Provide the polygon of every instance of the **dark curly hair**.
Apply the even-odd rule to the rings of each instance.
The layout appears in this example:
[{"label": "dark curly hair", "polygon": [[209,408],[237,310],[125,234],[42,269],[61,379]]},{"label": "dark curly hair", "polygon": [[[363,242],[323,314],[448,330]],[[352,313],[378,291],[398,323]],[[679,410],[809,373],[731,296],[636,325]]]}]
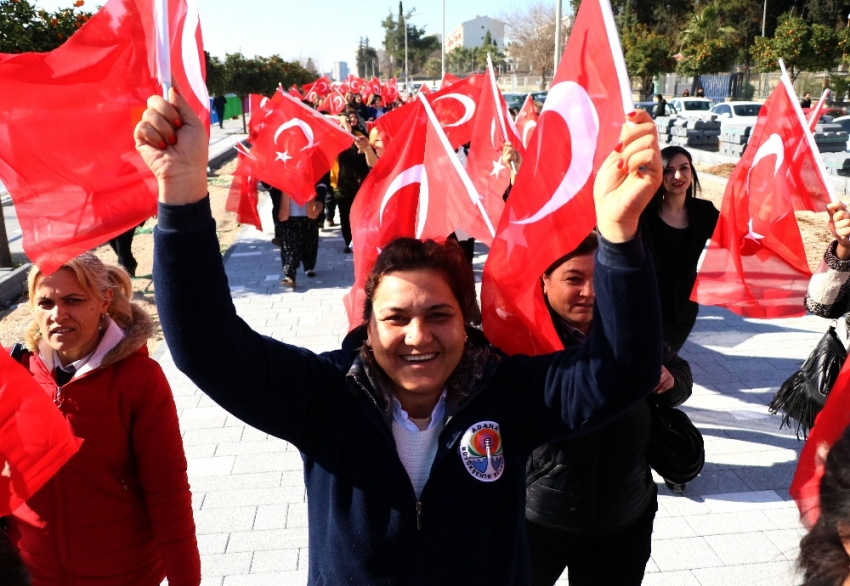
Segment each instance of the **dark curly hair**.
[{"label": "dark curly hair", "polygon": [[820,516],[811,531],[801,539],[798,564],[804,575],[803,586],[841,586],[850,574],[850,558],[841,539],[850,540],[850,427],[847,427],[840,439],[831,448],[826,459],[824,473],[820,487]]},{"label": "dark curly hair", "polygon": [[[686,197],[696,197],[696,193],[701,193],[701,188],[697,172],[694,166],[691,154],[684,148],[676,145],[672,145],[666,147],[660,151],[662,162],[662,170],[666,169],[673,157],[680,154],[687,158],[690,167],[692,180],[690,185],[687,190]],[[661,198],[664,190],[663,181],[653,198]]]}]

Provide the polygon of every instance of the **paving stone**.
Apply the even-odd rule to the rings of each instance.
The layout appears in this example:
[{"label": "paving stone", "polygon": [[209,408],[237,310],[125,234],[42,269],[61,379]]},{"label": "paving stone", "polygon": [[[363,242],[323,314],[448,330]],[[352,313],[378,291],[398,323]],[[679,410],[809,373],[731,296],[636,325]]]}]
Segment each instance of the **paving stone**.
[{"label": "paving stone", "polygon": [[784,529],[764,532],[765,536],[784,554],[786,559],[790,561],[796,561],[799,554],[799,547],[801,538],[807,533],[802,527],[795,529]]},{"label": "paving stone", "polygon": [[301,530],[278,529],[272,530],[238,531],[232,533],[227,548],[227,552],[257,551],[306,547],[308,543],[306,531]]},{"label": "paving stone", "polygon": [[205,491],[214,490],[242,490],[256,488],[267,488],[281,486],[281,473],[277,472],[262,473],[233,475],[222,477],[190,477],[190,485],[193,490]]},{"label": "paving stone", "polygon": [[261,573],[294,571],[298,570],[298,563],[299,553],[298,549],[280,549],[282,550],[259,551],[253,553],[253,559],[250,572],[256,574]]},{"label": "paving stone", "polygon": [[214,533],[210,534],[205,534],[197,535],[197,540],[199,552],[203,556],[210,554],[221,554],[225,553],[226,547],[229,537],[229,533]]},{"label": "paving stone", "polygon": [[641,586],[702,586],[691,571],[674,571],[669,572],[646,574]]},{"label": "paving stone", "polygon": [[758,586],[793,586],[799,583],[795,578],[793,566],[789,561],[779,561],[781,562],[765,563],[706,569],[697,569],[692,571],[699,581],[700,586],[726,586],[735,585]]},{"label": "paving stone", "polygon": [[299,486],[280,486],[271,488],[262,488],[212,491],[208,492],[203,505],[205,509],[224,508],[234,506],[289,503],[294,502],[303,502],[304,496],[304,488]]},{"label": "paving stone", "polygon": [[253,552],[244,552],[242,553],[233,553],[205,555],[202,566],[202,574],[206,576],[224,576],[234,574],[244,574],[250,571]]},{"label": "paving stone", "polygon": [[189,477],[213,476],[226,476],[230,474],[234,466],[235,456],[229,456],[227,457],[191,458],[187,459]]},{"label": "paving stone", "polygon": [[287,512],[289,507],[295,504],[281,504],[279,505],[262,505],[258,507],[256,518],[253,529],[257,530],[272,529],[280,529],[287,528]]},{"label": "paving stone", "polygon": [[764,533],[758,532],[717,535],[711,535],[704,538],[725,565],[729,566],[780,561],[786,561],[785,555]]},{"label": "paving stone", "polygon": [[256,507],[234,507],[200,510],[194,512],[197,535],[238,531],[246,531],[252,529],[256,513]]},{"label": "paving stone", "polygon": [[691,569],[715,566],[722,566],[723,562],[703,537],[682,538],[659,540],[652,541],[652,558],[662,572]]},{"label": "paving stone", "polygon": [[775,530],[776,524],[762,511],[739,511],[741,512],[721,513],[703,515],[685,516],[683,519],[696,535],[707,536],[740,533],[750,533],[760,531]]},{"label": "paving stone", "polygon": [[290,572],[280,572],[261,574],[238,575],[228,576],[224,579],[223,586],[281,586],[300,585],[307,584],[307,570]]}]

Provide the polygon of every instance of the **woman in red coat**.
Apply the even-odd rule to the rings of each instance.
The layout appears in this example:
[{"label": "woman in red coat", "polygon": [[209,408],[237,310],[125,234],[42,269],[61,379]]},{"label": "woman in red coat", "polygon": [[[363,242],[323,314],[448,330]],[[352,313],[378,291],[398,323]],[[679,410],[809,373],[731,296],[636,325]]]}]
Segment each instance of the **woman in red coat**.
[{"label": "woman in red coat", "polygon": [[148,357],[146,342],[154,330],[148,314],[129,301],[132,289],[128,275],[121,267],[106,265],[89,252],[74,259],[47,277],[34,266],[28,281],[30,304],[34,318],[26,337],[26,351],[21,360],[70,423],[75,435],[83,441],[80,450],[47,484],[14,513],[8,524],[8,533],[31,574],[33,586],[156,586],[167,576],[170,586],[197,586],[200,582],[200,566],[183,448],[171,389],[159,365]]}]

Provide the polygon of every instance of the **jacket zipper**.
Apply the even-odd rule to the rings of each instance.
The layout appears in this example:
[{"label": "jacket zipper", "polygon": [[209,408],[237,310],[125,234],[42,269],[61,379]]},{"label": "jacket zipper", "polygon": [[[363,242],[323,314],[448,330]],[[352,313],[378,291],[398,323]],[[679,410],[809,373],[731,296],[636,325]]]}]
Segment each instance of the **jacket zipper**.
[{"label": "jacket zipper", "polygon": [[537,480],[549,472],[555,467],[555,462],[549,461],[533,473],[534,474],[529,475],[526,481],[526,486],[527,488]]},{"label": "jacket zipper", "polygon": [[419,500],[416,503],[416,508],[417,530],[421,530],[422,528],[421,517],[422,508],[422,504]]}]

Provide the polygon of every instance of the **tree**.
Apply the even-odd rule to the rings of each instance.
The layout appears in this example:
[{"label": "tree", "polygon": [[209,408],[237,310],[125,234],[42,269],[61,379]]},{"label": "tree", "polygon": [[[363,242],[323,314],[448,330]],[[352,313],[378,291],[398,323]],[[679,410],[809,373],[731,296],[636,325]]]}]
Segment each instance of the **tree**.
[{"label": "tree", "polygon": [[219,58],[215,56],[211,56],[209,52],[204,50],[206,67],[206,83],[208,91],[210,95],[222,95],[226,93],[226,85],[224,65]]},{"label": "tree", "polygon": [[686,29],[682,31],[679,37],[681,48],[680,52],[683,56],[677,68],[679,72],[685,75],[693,75],[728,72],[736,60],[739,50],[735,40],[736,30],[730,26],[722,26],[717,5],[713,4],[705,7],[699,13],[694,13]]},{"label": "tree", "polygon": [[84,0],[77,0],[72,7],[58,10],[51,13],[45,10],[38,10],[27,0],[0,0],[0,52],[11,53],[34,52],[48,52],[60,46],[91,18],[92,13],[76,10],[84,5]]},{"label": "tree", "polygon": [[640,79],[644,99],[649,100],[653,90],[653,80],[657,75],[674,71],[676,67],[676,62],[672,55],[672,47],[668,38],[651,31],[645,25],[636,24],[623,31],[622,40],[624,55],[627,69],[631,78]]},{"label": "tree", "polygon": [[827,26],[816,24],[810,25],[804,19],[797,17],[789,17],[777,27],[774,38],[756,37],[753,54],[756,70],[763,72],[775,71],[778,67],[778,60],[782,58],[791,80],[795,81],[800,71],[820,71],[832,69],[840,55],[839,37]]},{"label": "tree", "polygon": [[428,76],[435,79],[440,78],[442,73],[442,63],[441,59],[433,58],[429,58],[426,62],[424,68],[425,71]]},{"label": "tree", "polygon": [[356,53],[356,63],[357,75],[362,78],[369,77],[369,74],[380,77],[380,71],[375,68],[378,63],[378,57],[377,50],[370,46],[368,37],[364,38],[361,37],[359,42],[358,49]]},{"label": "tree", "polygon": [[834,30],[844,23],[850,9],[850,2],[835,0],[806,0],[803,12],[807,21],[812,24],[820,24],[825,26]]},{"label": "tree", "polygon": [[405,30],[407,35],[409,73],[412,74],[420,71],[429,57],[440,49],[440,42],[435,35],[427,35],[424,28],[419,28],[409,22],[415,13],[415,8],[404,13],[402,4],[400,0],[398,15],[388,14],[381,24],[385,31],[383,47],[389,59],[391,71],[385,71],[387,75],[393,74],[397,75],[404,69]]},{"label": "tree", "polygon": [[513,40],[510,46],[511,55],[541,77],[540,87],[545,90],[546,84],[545,77],[553,72],[555,44],[555,11],[554,4],[550,4],[547,0],[532,0],[523,6],[515,6],[502,14],[501,18],[505,23],[506,36]]}]

